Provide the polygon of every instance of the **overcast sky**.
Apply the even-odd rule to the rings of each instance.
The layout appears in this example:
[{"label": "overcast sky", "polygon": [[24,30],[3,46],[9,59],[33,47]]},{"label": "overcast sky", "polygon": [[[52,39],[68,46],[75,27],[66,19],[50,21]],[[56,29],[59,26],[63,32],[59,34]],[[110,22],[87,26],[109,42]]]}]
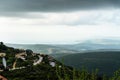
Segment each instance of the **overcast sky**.
[{"label": "overcast sky", "polygon": [[70,44],[74,43],[77,41],[83,41],[91,39],[101,39],[112,38],[119,39],[120,37],[120,0],[0,0],[0,41],[2,41],[8,43],[24,43],[28,44],[29,43],[34,44],[32,43],[39,44]]}]

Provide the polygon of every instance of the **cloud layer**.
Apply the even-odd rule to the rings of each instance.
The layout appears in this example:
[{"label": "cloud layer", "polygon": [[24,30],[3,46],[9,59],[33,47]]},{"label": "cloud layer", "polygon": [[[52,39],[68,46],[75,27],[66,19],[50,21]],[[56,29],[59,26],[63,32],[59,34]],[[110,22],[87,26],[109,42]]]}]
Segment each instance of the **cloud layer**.
[{"label": "cloud layer", "polygon": [[57,11],[68,10],[83,9],[95,8],[106,7],[119,7],[120,3],[120,0],[1,0],[0,3],[1,10],[5,9],[3,10],[6,11]]},{"label": "cloud layer", "polygon": [[120,7],[120,0],[0,0],[0,15],[8,15],[13,16],[13,13],[17,15],[21,15],[18,13],[24,14],[22,13],[29,12],[62,12],[71,11],[84,10],[95,9],[99,9],[118,8]]},{"label": "cloud layer", "polygon": [[53,44],[51,43],[56,44],[64,44],[62,43],[72,44],[76,42],[74,41],[82,41],[92,39],[101,39],[114,38],[112,37],[116,38],[119,38],[120,36],[120,27],[114,26],[101,26],[103,25],[95,26],[80,26],[76,27],[64,26],[45,26],[43,25],[42,27],[38,26],[25,26],[21,27],[19,24],[16,28],[16,25],[12,25],[14,26],[8,27],[9,26],[0,27],[0,33],[1,31],[0,38],[1,36],[1,41],[9,43],[36,43],[41,44],[39,43],[45,44],[43,43],[49,44],[47,43]]},{"label": "cloud layer", "polygon": [[1,21],[0,25],[8,24],[9,25],[35,25],[33,26],[37,25],[41,26],[42,25],[53,25],[51,26],[58,25],[66,25],[71,26],[86,25],[118,25],[116,26],[120,25],[119,20],[120,22],[120,9],[116,10],[100,10],[84,11],[73,12],[65,13],[38,13],[40,12],[36,13],[37,12],[33,13],[27,13],[25,17],[25,15],[17,17],[1,17],[0,19],[0,23]]},{"label": "cloud layer", "polygon": [[120,37],[120,26],[119,28],[120,22],[119,24],[120,18],[120,0],[0,0],[0,29],[1,35],[0,33],[1,41],[3,41],[12,43],[16,42],[17,43],[63,43],[69,43],[73,42],[77,40],[84,40],[99,37],[99,38],[116,37]]}]

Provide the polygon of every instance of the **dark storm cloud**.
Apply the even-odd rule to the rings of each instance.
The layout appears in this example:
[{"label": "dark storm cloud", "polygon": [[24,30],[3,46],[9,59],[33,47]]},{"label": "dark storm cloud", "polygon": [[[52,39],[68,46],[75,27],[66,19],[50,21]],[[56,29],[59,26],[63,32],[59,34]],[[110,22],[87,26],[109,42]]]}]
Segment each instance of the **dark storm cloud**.
[{"label": "dark storm cloud", "polygon": [[32,19],[36,18],[34,19],[39,18],[45,18],[47,17],[41,14],[37,15],[39,14],[25,12],[19,12],[15,11],[11,12],[12,11],[8,12],[10,11],[6,12],[0,12],[0,16],[5,17],[12,17],[25,18],[32,18]]},{"label": "dark storm cloud", "polygon": [[19,12],[23,14],[23,13],[30,12],[58,12],[73,11],[82,10],[97,9],[112,8],[110,7],[115,8],[119,8],[120,6],[119,7],[120,3],[120,0],[0,0],[0,15],[6,15],[6,16],[10,14],[8,13],[11,13],[10,16],[15,16],[20,15]]}]

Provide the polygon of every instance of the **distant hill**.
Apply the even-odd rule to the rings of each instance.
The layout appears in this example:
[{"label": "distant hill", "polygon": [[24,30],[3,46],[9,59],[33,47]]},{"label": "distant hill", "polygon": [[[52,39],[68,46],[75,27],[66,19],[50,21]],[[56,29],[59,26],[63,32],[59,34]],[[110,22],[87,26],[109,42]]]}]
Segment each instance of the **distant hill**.
[{"label": "distant hill", "polygon": [[120,51],[100,51],[96,52],[87,52],[83,54],[78,54],[80,53],[76,54],[73,54],[60,57],[57,57],[58,60],[60,60],[64,61],[65,64],[71,66],[75,68],[80,69],[84,66],[86,68],[90,71],[91,71],[95,69],[99,69],[100,73],[99,71],[99,74],[103,74],[112,75],[112,73],[120,68]]},{"label": "distant hill", "polygon": [[20,48],[25,49],[31,49],[33,52],[47,54],[53,54],[66,53],[77,53],[78,51],[77,50],[73,50],[60,47],[52,45],[38,44],[7,44],[5,45],[17,48],[18,48],[22,49]]},{"label": "distant hill", "polygon": [[120,40],[112,39],[95,39],[91,40],[86,40],[82,42],[78,42],[77,44],[59,44],[61,45],[53,44],[6,44],[6,45],[17,48],[31,49],[32,50],[35,52],[39,53],[52,54],[65,53],[69,54],[67,53],[79,53],[84,52],[88,51],[87,52],[91,51],[95,51],[96,49],[96,51],[100,50],[100,51],[102,50],[107,51],[105,50],[110,51],[120,51]]},{"label": "distant hill", "polygon": [[99,40],[96,39],[94,40],[88,40],[81,42],[76,43],[78,44],[72,44],[60,45],[56,45],[56,46],[68,49],[76,50],[81,52],[88,51],[93,50],[91,51],[98,50],[102,50],[100,49],[105,50],[112,50],[117,51],[115,50],[119,51],[118,50],[120,51],[120,40],[106,39],[97,39]]}]

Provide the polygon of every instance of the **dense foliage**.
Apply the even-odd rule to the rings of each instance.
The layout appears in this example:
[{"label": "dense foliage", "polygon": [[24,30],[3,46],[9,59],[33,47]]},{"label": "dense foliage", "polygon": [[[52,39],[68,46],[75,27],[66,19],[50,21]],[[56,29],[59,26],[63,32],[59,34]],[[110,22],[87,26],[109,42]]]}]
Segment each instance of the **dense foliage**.
[{"label": "dense foliage", "polygon": [[83,54],[79,53],[77,54],[73,54],[61,57],[58,58],[58,60],[64,59],[64,63],[67,65],[71,66],[78,69],[82,69],[80,68],[83,67],[83,66],[87,68],[91,73],[93,71],[91,70],[98,69],[99,69],[99,74],[105,74],[109,76],[113,75],[114,71],[118,70],[120,67],[120,51],[101,51],[97,52],[87,52]]}]

